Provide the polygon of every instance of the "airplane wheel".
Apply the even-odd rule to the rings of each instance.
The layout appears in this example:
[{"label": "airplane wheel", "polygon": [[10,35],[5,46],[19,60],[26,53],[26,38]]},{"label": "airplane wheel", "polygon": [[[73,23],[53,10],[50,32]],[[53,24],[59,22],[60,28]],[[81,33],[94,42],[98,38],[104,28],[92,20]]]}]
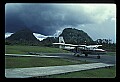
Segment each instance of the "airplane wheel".
[{"label": "airplane wheel", "polygon": [[74,56],[76,55],[75,53]]},{"label": "airplane wheel", "polygon": [[79,57],[79,54],[77,54],[77,57]]},{"label": "airplane wheel", "polygon": [[88,55],[89,54],[85,54],[86,58]]},{"label": "airplane wheel", "polygon": [[75,56],[79,57],[80,55],[80,53],[74,53],[74,57]]},{"label": "airplane wheel", "polygon": [[75,56],[79,57],[81,55],[78,53],[77,52]]},{"label": "airplane wheel", "polygon": [[97,59],[100,59],[100,56],[97,56]]}]

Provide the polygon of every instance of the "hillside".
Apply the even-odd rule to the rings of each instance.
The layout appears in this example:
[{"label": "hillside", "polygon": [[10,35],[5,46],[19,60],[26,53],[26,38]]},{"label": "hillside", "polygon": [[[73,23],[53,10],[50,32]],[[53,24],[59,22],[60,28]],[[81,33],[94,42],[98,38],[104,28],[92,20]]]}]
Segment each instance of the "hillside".
[{"label": "hillside", "polygon": [[44,46],[48,46],[48,47],[52,46],[52,43],[54,43],[58,42],[58,37],[53,38],[55,37],[47,37],[47,38],[42,40],[41,42]]},{"label": "hillside", "polygon": [[7,44],[16,44],[29,45],[37,45],[41,42],[38,40],[37,39],[33,34],[33,33],[30,29],[26,28],[25,29],[18,31],[11,35],[10,37],[6,38],[6,40],[5,40]]},{"label": "hillside", "polygon": [[[88,34],[81,30],[70,28],[65,28],[61,34],[58,36],[63,36],[63,37],[65,41],[65,43],[78,44],[85,44],[85,40],[86,42],[87,43],[91,43],[94,41],[92,39]],[[52,43],[54,42],[58,42],[58,37],[54,38],[55,37],[49,37],[47,38],[42,41],[41,41],[44,45],[51,46]]]},{"label": "hillside", "polygon": [[[52,43],[57,42],[58,42],[58,37],[53,38],[55,37],[49,37],[43,40],[44,41],[39,41],[33,34],[33,33],[30,29],[26,28],[25,29],[18,31],[10,36],[11,37],[6,38],[6,44],[13,44],[28,45],[41,45],[48,46],[52,46]],[[93,41],[89,35],[83,31],[81,30],[70,28],[65,28],[61,34],[58,36],[63,36],[64,39],[66,43],[77,44],[85,44],[85,42],[86,40],[86,43],[90,43],[93,42]]]},{"label": "hillside", "polygon": [[[58,44],[58,37],[46,37],[48,38],[41,40],[43,41],[40,41],[34,36],[32,31],[30,29],[26,28],[25,29],[17,31],[17,32],[13,34],[9,37],[5,39],[5,45],[23,45],[38,46],[44,46],[51,47],[53,46],[52,43],[56,43],[57,42]],[[100,41],[95,40],[97,41],[93,41],[91,37],[85,32],[82,30],[80,30],[72,28],[65,28],[61,34],[58,36],[63,36],[63,37],[65,41],[65,43],[72,44],[85,44],[86,41],[86,44],[94,44],[99,43],[97,44],[103,45],[103,49],[107,50],[108,51],[116,51],[116,44],[108,42],[110,41],[106,39],[107,40],[103,39],[97,39]],[[53,45],[55,46],[53,47],[59,47],[57,46]]]},{"label": "hillside", "polygon": [[90,43],[93,42],[92,38],[86,33],[82,30],[80,30],[73,28],[65,28],[62,33],[63,34],[58,35],[61,36],[63,36],[66,43],[79,44],[84,44],[86,40],[86,43]]}]

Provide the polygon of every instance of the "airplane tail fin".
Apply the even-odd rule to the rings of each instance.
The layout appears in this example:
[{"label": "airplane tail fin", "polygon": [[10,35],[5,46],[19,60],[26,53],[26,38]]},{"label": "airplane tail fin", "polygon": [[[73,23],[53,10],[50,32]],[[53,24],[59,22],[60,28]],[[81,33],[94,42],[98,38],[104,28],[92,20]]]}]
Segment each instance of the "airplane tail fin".
[{"label": "airplane tail fin", "polygon": [[60,36],[59,39],[59,43],[65,43],[65,42],[62,36]]},{"label": "airplane tail fin", "polygon": [[[62,36],[60,36],[59,39],[59,43],[65,43],[65,42]],[[62,45],[59,45],[59,48],[63,48]]]}]

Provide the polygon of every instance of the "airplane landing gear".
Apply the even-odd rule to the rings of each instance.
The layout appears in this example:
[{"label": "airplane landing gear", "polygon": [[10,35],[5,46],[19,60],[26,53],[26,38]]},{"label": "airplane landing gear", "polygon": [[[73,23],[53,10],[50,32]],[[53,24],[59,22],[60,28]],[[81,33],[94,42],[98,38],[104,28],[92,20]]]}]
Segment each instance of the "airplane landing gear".
[{"label": "airplane landing gear", "polygon": [[80,53],[76,53],[73,55],[79,57],[80,55]]},{"label": "airplane landing gear", "polygon": [[98,54],[97,59],[100,59],[100,56]]},{"label": "airplane landing gear", "polygon": [[85,54],[86,58],[88,55],[89,54]]},{"label": "airplane landing gear", "polygon": [[78,57],[81,55],[79,54],[75,55]]}]

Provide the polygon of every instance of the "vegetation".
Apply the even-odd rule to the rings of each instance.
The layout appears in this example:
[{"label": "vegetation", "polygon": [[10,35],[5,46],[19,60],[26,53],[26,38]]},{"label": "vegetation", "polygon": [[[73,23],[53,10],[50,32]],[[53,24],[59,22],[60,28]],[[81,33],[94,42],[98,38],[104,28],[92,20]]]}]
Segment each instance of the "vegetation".
[{"label": "vegetation", "polygon": [[[15,45],[11,46],[13,45],[5,45],[5,54],[27,54],[29,52],[44,53],[71,53],[68,51],[57,48],[48,47],[34,46],[29,46]],[[112,56],[116,55],[116,52],[107,52],[107,55],[112,55]]]},{"label": "vegetation", "polygon": [[78,64],[89,63],[85,61],[80,61],[74,60],[74,62],[68,59],[53,58],[47,58],[33,57],[12,57],[6,56],[5,59],[5,68],[20,68],[35,67],[39,67],[52,66],[56,66],[67,65],[71,65]]},{"label": "vegetation", "polygon": [[11,37],[6,38],[5,43],[7,45],[40,45],[41,44],[39,40],[37,40],[37,39],[33,34],[33,33],[30,29],[26,28],[25,29],[18,31],[10,36]]},{"label": "vegetation", "polygon": [[[93,41],[89,35],[88,37],[88,34],[81,30],[79,30],[72,28],[65,28],[62,33],[63,34],[58,35],[60,36],[64,36],[63,37],[66,43],[75,44],[85,44],[85,40],[87,43],[92,43]],[[58,37],[53,38],[55,37],[49,37],[47,38],[42,41],[41,42],[46,46],[52,46],[53,41],[54,42],[58,42]]]},{"label": "vegetation", "polygon": [[59,35],[62,36],[63,36],[66,43],[77,44],[85,44],[85,40],[87,44],[88,43],[89,43],[93,42],[92,38],[86,33],[84,31],[73,28],[65,28],[62,33],[62,34]]},{"label": "vegetation", "polygon": [[116,54],[116,52],[107,52],[106,55],[115,56]]},{"label": "vegetation", "polygon": [[29,52],[33,52],[42,53],[69,53],[69,51],[64,50],[57,48],[46,47],[34,46],[29,46],[15,45],[11,46],[13,45],[5,45],[5,54],[25,54]]},{"label": "vegetation", "polygon": [[[50,37],[47,38],[42,41],[41,42],[37,40],[33,34],[34,33],[30,30],[26,28],[24,29],[19,31],[11,35],[10,37],[6,38],[6,39],[5,43],[8,45],[15,45],[13,44],[17,45],[15,44],[22,45],[40,45],[49,46],[47,47],[52,46],[53,41],[54,42],[58,42],[58,38]],[[81,30],[79,30],[71,28],[66,28],[66,30],[65,28],[60,36],[63,36],[65,40],[66,43],[79,44],[84,44],[85,42],[85,41],[89,43],[94,41],[89,37],[91,36],[88,36],[88,34]]]},{"label": "vegetation", "polygon": [[44,46],[51,47],[53,46],[52,43],[58,43],[58,38],[57,37],[53,38],[55,37],[47,37],[47,38],[42,40],[41,42]]},{"label": "vegetation", "polygon": [[63,36],[66,43],[77,44],[81,44],[92,43],[93,41],[91,37],[85,32],[83,30],[79,30],[74,28],[65,28],[62,33],[62,34],[59,35],[62,36]]},{"label": "vegetation", "polygon": [[96,44],[104,45],[101,47],[107,51],[114,52],[116,52],[116,44],[111,42],[113,41],[110,39],[98,39],[94,42],[96,42]]},{"label": "vegetation", "polygon": [[[61,34],[58,36],[63,36],[64,39],[66,43],[73,44],[87,44],[85,45],[94,44],[98,44],[103,45],[102,48],[108,51],[112,52],[116,52],[116,44],[111,42],[113,41],[110,39],[98,39],[95,41],[92,40],[92,39],[88,34],[81,30],[78,30],[74,28],[65,28]],[[36,40],[38,39],[34,36],[32,31],[26,28],[24,29],[19,31],[13,34],[9,37],[5,39],[5,44],[8,45],[20,45],[35,46],[41,46],[45,47],[43,46],[50,47],[59,47],[57,46],[52,45],[52,43],[57,42],[58,42],[58,37],[49,37],[45,39],[42,41]]]}]

